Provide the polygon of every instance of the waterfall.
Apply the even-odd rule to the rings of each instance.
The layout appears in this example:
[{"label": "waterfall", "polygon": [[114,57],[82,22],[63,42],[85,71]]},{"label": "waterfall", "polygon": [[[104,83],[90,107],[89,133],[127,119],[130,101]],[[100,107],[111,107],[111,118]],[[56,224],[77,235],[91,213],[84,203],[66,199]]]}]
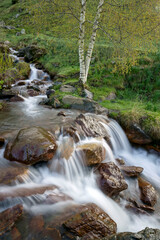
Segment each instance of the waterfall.
[{"label": "waterfall", "polygon": [[[136,149],[131,146],[124,132],[117,122],[110,119],[108,123],[101,123],[110,136],[111,144],[108,144],[103,138],[85,137],[82,139],[79,138],[79,142],[74,142],[72,152],[69,158],[67,159],[61,156],[60,147],[64,145],[64,140],[69,141],[69,136],[64,136],[62,131],[57,141],[58,149],[56,155],[47,164],[38,166],[35,168],[30,167],[27,175],[23,176],[20,180],[16,180],[11,186],[3,185],[0,186],[0,193],[4,191],[15,192],[22,188],[31,188],[45,186],[56,185],[61,192],[70,196],[75,204],[94,203],[103,209],[117,224],[118,230],[119,232],[128,231],[136,232],[141,230],[146,227],[158,228],[160,220],[158,214],[153,214],[152,216],[142,215],[137,215],[128,211],[125,207],[126,202],[120,197],[120,203],[118,203],[104,194],[100,189],[97,183],[97,174],[94,168],[86,167],[84,163],[85,159],[83,153],[77,150],[80,145],[97,143],[105,147],[106,153],[103,163],[112,162],[116,163],[116,158],[122,158],[127,165],[144,167],[143,175],[147,179],[152,182],[157,189],[159,189],[160,175],[160,158],[155,154],[147,153],[143,148]],[[15,126],[16,121],[21,116],[22,120],[18,122],[18,129],[27,126],[39,125],[39,119],[43,120],[41,124],[43,123],[42,127],[50,128],[55,124],[60,124],[60,118],[57,117],[57,110],[44,108],[38,105],[39,101],[44,96],[31,97],[23,97],[24,101],[16,104],[17,109],[11,108],[12,114],[8,116],[7,121]],[[2,211],[10,204],[22,202],[28,211],[39,212],[44,211],[52,211],[55,207],[58,212],[62,212],[62,203],[57,203],[56,206],[52,205],[45,205],[41,204],[47,195],[48,194],[53,192],[53,190],[48,190],[43,194],[30,196],[25,198],[20,197],[15,199],[7,199],[7,201],[1,203],[0,207]],[[127,191],[134,196],[138,196],[139,192],[136,180],[134,181],[127,179],[126,180],[129,187]],[[38,76],[36,67],[32,64],[30,64],[31,72],[30,76],[26,83],[30,83],[36,79],[41,80]],[[0,151],[0,158],[2,159],[0,163],[2,167],[6,166],[6,161],[3,156],[4,154],[4,147]],[[73,112],[65,110],[71,119],[73,118]],[[24,122],[24,126],[19,126],[20,122]],[[3,129],[5,129],[6,119],[4,123]],[[71,201],[64,203],[69,205]],[[16,52],[12,52],[13,56]],[[63,125],[63,117],[61,122]],[[102,122],[102,116],[100,116],[101,120]]]}]

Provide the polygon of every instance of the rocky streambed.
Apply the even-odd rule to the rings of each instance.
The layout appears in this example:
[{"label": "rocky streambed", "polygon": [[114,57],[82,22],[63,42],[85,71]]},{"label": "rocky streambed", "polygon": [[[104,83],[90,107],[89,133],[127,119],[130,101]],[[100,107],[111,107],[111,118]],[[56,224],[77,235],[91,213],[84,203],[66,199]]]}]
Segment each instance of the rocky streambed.
[{"label": "rocky streambed", "polygon": [[[160,230],[158,230],[160,222],[159,199],[159,186],[160,176],[159,171],[160,163],[158,153],[150,153],[143,149],[132,147],[122,129],[115,121],[108,118],[106,114],[100,115],[89,113],[82,113],[78,110],[60,109],[50,109],[38,104],[47,97],[44,94],[51,83],[48,75],[31,65],[30,79],[16,82],[10,90],[15,96],[6,95],[9,100],[7,108],[0,112],[0,211],[0,239],[52,239],[56,240],[63,239],[140,239],[160,239]],[[39,89],[35,89],[35,82]],[[14,56],[17,52],[12,52]]]}]

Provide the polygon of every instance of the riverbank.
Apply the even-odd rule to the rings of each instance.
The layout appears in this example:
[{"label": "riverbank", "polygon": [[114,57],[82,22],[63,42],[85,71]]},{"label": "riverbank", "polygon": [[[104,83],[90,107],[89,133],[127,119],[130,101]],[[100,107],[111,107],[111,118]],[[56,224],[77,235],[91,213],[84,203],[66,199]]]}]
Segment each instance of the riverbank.
[{"label": "riverbank", "polygon": [[[79,94],[75,94],[77,84],[73,86],[69,83],[59,84],[57,89],[56,81],[52,82],[48,74],[30,64],[30,70],[29,79],[15,81],[8,91],[8,108],[0,113],[1,130],[0,128],[1,141],[0,155],[2,159],[0,164],[2,173],[1,172],[0,204],[1,208],[0,217],[3,221],[0,229],[0,233],[4,240],[16,235],[23,239],[33,237],[37,239],[70,239],[109,239],[113,233],[113,239],[120,236],[124,239],[135,235],[131,233],[123,233],[115,236],[116,232],[133,231],[137,232],[146,227],[159,228],[159,201],[157,197],[159,193],[159,176],[156,170],[157,168],[158,154],[150,153],[140,148],[133,148],[121,128],[115,121],[108,119],[106,109],[102,108],[93,100],[86,98],[79,98]],[[59,93],[59,101],[64,99],[60,106],[45,107],[41,104],[48,101]],[[159,236],[159,230],[147,229],[138,234],[142,239],[147,234],[155,237]],[[11,49],[16,61],[23,61],[25,56],[15,57],[19,54]],[[101,111],[102,115],[95,114],[95,109]],[[87,106],[86,111],[93,113],[81,114]],[[65,103],[66,109],[61,109]],[[17,95],[18,100],[12,94]]]}]

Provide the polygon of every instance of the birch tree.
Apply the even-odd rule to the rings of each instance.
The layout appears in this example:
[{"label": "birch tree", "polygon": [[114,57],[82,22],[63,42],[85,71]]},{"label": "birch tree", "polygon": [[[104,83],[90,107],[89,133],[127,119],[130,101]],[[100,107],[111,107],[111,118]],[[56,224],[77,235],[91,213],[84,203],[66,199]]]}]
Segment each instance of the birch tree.
[{"label": "birch tree", "polygon": [[80,72],[80,81],[82,81],[84,85],[87,81],[88,74],[92,56],[93,50],[95,44],[97,31],[100,18],[104,3],[104,0],[99,0],[98,6],[92,29],[92,33],[89,44],[87,52],[86,57],[85,56],[84,46],[85,40],[84,41],[85,35],[85,22],[86,8],[87,0],[81,0],[81,8],[80,21],[80,25],[79,44],[79,54]]},{"label": "birch tree", "polygon": [[[159,37],[160,16],[159,12],[159,0],[84,0],[32,0],[32,6],[34,1],[35,1],[35,10],[31,10],[35,24],[39,18],[38,24],[42,28],[47,25],[47,28],[54,28],[53,32],[57,30],[63,34],[69,32],[68,38],[74,38],[79,35],[78,41],[79,47],[79,51],[80,81],[84,84],[87,82],[92,56],[98,32],[102,38],[106,40],[107,43],[110,42],[120,50],[117,54],[124,54],[126,58],[126,62],[128,62],[129,51],[136,49],[137,53],[138,53],[137,49],[143,45],[152,48],[157,36]],[[90,19],[89,14],[93,16]],[[66,22],[68,23],[66,30]],[[43,20],[42,24],[39,23]]]}]

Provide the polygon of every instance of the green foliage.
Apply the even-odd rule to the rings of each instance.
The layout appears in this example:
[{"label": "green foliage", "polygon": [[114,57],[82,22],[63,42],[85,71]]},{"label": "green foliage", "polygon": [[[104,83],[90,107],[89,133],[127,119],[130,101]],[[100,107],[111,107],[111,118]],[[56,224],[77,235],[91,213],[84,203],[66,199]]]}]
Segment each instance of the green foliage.
[{"label": "green foliage", "polygon": [[30,71],[30,65],[28,63],[24,62],[20,62],[16,64],[16,69],[17,69],[19,73],[19,77],[20,75],[22,79],[24,78],[28,78]]},{"label": "green foliage", "polygon": [[[0,89],[2,89],[4,83],[4,75],[8,69],[12,68],[13,66],[13,62],[11,57],[8,57],[10,56],[6,53],[0,53]],[[10,79],[5,79],[5,80],[9,80]]]}]

